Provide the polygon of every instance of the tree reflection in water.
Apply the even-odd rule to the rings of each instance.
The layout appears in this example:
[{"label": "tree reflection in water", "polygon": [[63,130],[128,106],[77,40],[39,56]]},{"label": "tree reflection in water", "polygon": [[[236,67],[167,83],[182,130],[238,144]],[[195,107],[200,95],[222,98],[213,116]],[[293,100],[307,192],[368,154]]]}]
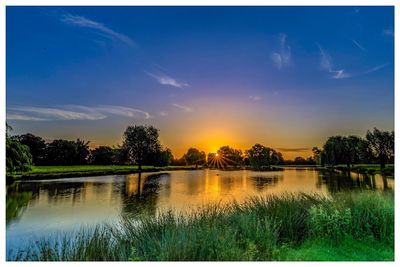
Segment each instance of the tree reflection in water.
[{"label": "tree reflection in water", "polygon": [[[317,182],[317,187],[321,187],[321,184],[325,184],[329,192],[334,193],[342,191],[347,191],[357,189],[361,189],[374,190],[378,189],[389,190],[394,190],[388,183],[388,179],[386,175],[370,174],[348,173],[343,173],[328,171],[322,171]],[[377,183],[377,179],[381,179],[381,183]]]},{"label": "tree reflection in water", "polygon": [[252,176],[251,179],[255,188],[259,191],[261,191],[266,188],[264,187],[275,186],[282,178],[283,177],[273,176]]},{"label": "tree reflection in water", "polygon": [[33,192],[21,192],[18,190],[19,184],[12,184],[14,185],[7,186],[6,207],[6,225],[7,225],[12,222],[17,221],[18,221],[19,218],[24,212],[33,196]]},{"label": "tree reflection in water", "polygon": [[[157,205],[158,193],[161,187],[160,182],[160,178],[169,178],[170,174],[166,173],[157,174],[153,174],[145,176],[140,173],[139,174],[129,175],[126,176],[126,182],[122,186],[124,187],[120,190],[122,202],[122,216],[152,215],[155,215],[157,210]],[[168,181],[170,179],[165,179]]]}]

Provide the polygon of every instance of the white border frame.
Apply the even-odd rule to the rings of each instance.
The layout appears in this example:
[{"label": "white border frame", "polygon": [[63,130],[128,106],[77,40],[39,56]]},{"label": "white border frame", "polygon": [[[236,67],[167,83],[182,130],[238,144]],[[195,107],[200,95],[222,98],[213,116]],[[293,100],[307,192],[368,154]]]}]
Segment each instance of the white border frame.
[{"label": "white border frame", "polygon": [[[6,120],[6,83],[5,76],[6,66],[5,62],[6,56],[6,18],[6,6],[395,6],[395,26],[394,24],[395,51],[398,50],[397,33],[399,26],[399,1],[391,0],[382,0],[378,1],[374,0],[327,0],[323,2],[315,0],[308,0],[299,2],[292,0],[272,0],[268,1],[258,0],[202,0],[204,1],[192,0],[187,1],[181,0],[138,0],[134,1],[128,0],[52,0],[6,0],[1,2],[0,15],[0,36],[2,37],[0,43],[1,58],[4,59],[0,67],[0,81],[2,89],[0,101],[1,101],[0,117]],[[389,262],[294,262],[191,262],[162,262],[158,263],[152,262],[114,262],[113,265],[130,265],[134,264],[139,266],[150,265],[177,266],[175,265],[185,266],[189,264],[192,266],[199,266],[205,264],[225,266],[246,266],[250,264],[254,266],[274,265],[285,266],[295,264],[301,266],[321,266],[344,265],[351,264],[355,266],[373,265],[386,266],[393,266],[400,261],[400,244],[398,236],[400,222],[399,205],[399,200],[395,193],[395,262]],[[1,230],[0,257],[6,266],[28,264],[35,266],[39,266],[55,264],[51,262],[46,263],[40,262],[20,263],[22,262],[5,262],[6,241],[5,236],[6,232],[5,213],[5,134],[5,125],[3,122],[0,126],[1,139],[0,142],[0,150],[2,151],[0,163],[0,176],[4,179],[1,183],[1,194],[0,198],[4,201],[0,208],[2,217],[1,222]],[[395,79],[394,97],[395,105],[395,120],[394,125],[395,133],[395,151],[399,151],[400,147],[397,133],[400,133],[400,126],[396,121],[400,111],[396,104],[399,103],[399,96],[396,92],[398,87]],[[106,266],[106,262],[98,263],[100,262],[79,262],[80,265],[92,266],[97,265]],[[58,262],[57,264],[63,266],[74,264],[78,262]],[[394,78],[400,77],[400,71],[395,67],[394,69]],[[400,65],[398,53],[395,53],[395,66]],[[400,161],[399,157],[395,157],[395,166],[400,166]],[[400,170],[395,167],[395,176],[399,178]],[[395,192],[399,190],[399,184],[395,181]]]}]

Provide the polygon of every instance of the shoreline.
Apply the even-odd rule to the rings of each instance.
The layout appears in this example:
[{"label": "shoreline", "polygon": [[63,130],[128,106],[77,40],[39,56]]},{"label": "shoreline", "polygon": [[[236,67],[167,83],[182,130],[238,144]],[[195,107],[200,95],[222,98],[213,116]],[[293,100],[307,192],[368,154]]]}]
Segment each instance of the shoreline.
[{"label": "shoreline", "polygon": [[[113,165],[106,165],[102,166],[96,165],[79,165],[75,166],[35,166],[36,170],[24,173],[10,174],[6,174],[6,183],[10,184],[16,181],[37,180],[57,179],[89,176],[120,175],[135,174],[139,172],[137,166]],[[222,169],[216,169],[222,171],[234,171],[245,170],[261,172],[268,172],[288,170],[316,170],[337,171],[342,172],[347,171],[347,168],[343,168],[343,166],[332,167],[299,165],[282,165],[278,166],[271,166],[270,168],[256,169],[248,166],[242,167],[229,167]],[[216,170],[215,168],[211,168],[200,166],[180,166],[158,167],[143,166],[142,173],[187,170],[203,170],[205,169]],[[349,171],[361,174],[382,174],[380,170],[375,169],[357,168],[352,167]],[[384,173],[390,176],[394,176],[394,172]]]},{"label": "shoreline", "polygon": [[[70,178],[89,176],[117,175],[130,174],[134,174],[139,173],[137,166],[118,166],[110,165],[100,166],[104,168],[96,170],[97,169],[90,169],[90,167],[96,167],[92,165],[86,165],[87,169],[79,170],[79,166],[61,166],[71,170],[59,171],[33,171],[29,172],[10,175],[11,174],[6,174],[6,181],[8,185],[16,181],[39,180]],[[202,170],[206,169],[215,170],[214,168],[209,168],[201,166],[197,167],[193,166],[182,166],[160,167],[150,167],[144,166],[141,172],[143,173],[156,172],[168,171],[191,170]],[[281,171],[285,168],[272,167],[271,169],[266,169],[258,170],[248,167],[229,167],[217,170],[224,171],[232,171],[247,170],[265,172],[277,171]],[[36,166],[36,168],[55,168],[58,166]],[[75,171],[73,167],[77,167]]]}]

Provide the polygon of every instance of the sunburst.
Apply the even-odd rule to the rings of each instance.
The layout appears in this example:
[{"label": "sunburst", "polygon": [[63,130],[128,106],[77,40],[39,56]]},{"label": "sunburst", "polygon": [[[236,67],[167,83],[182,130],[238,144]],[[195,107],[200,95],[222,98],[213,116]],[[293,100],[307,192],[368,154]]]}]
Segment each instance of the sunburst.
[{"label": "sunburst", "polygon": [[215,153],[214,156],[209,163],[209,167],[213,168],[222,169],[223,169],[230,164],[228,163],[233,163],[233,165],[236,165],[236,162],[228,158],[224,155],[221,153]]}]

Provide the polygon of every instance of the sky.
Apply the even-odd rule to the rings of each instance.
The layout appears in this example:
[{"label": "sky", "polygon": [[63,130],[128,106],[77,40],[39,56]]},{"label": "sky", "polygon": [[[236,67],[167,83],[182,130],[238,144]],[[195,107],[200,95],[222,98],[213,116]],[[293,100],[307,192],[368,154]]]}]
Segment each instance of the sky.
[{"label": "sky", "polygon": [[365,136],[366,131],[375,127],[386,130],[394,130],[394,7],[6,7],[6,120],[14,129],[13,134],[32,133],[47,140],[79,138],[90,141],[92,147],[121,144],[123,133],[128,125],[152,125],[159,129],[161,145],[171,149],[175,157],[181,157],[189,147],[196,147],[207,152],[216,152],[220,146],[229,145],[244,151],[256,143],[271,147],[281,152],[285,158],[292,159],[297,156],[310,156],[312,147],[322,145],[330,135],[353,135]]}]

